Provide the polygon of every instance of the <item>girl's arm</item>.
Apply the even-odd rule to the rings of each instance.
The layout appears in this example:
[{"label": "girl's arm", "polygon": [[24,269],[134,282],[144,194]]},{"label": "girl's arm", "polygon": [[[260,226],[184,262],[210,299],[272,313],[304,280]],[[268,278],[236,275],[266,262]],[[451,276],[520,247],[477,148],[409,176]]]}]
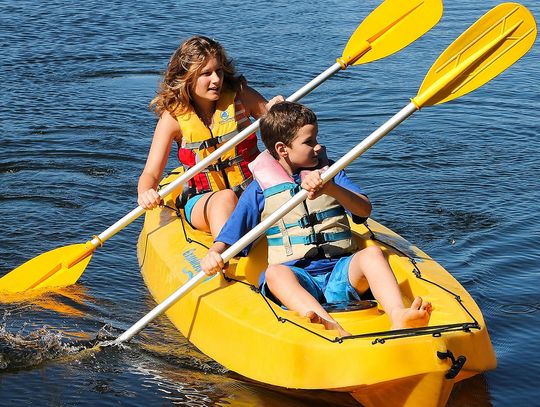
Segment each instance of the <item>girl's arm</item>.
[{"label": "girl's arm", "polygon": [[276,96],[269,101],[267,101],[262,95],[252,88],[245,84],[242,88],[240,95],[243,104],[247,111],[247,115],[253,117],[257,119],[264,115],[272,105],[285,99],[280,95]]},{"label": "girl's arm", "polygon": [[151,209],[158,206],[161,200],[156,190],[166,165],[172,144],[175,139],[179,140],[181,136],[179,124],[173,116],[166,110],[160,118],[156,126],[152,142],[145,166],[140,176],[138,183],[138,204],[145,209]]}]

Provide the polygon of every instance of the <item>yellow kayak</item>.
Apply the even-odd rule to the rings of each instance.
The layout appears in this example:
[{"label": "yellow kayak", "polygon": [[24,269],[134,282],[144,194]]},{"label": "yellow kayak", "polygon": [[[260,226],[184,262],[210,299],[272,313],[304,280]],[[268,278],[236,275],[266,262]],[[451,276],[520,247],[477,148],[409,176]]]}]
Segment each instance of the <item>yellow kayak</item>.
[{"label": "yellow kayak", "polygon": [[[328,330],[291,311],[283,309],[260,294],[257,289],[260,274],[266,267],[266,242],[263,237],[255,244],[248,257],[235,259],[230,262],[226,274],[209,277],[179,300],[166,314],[178,330],[201,351],[225,367],[250,379],[276,386],[299,389],[320,389],[349,392],[364,406],[445,406],[454,383],[496,367],[496,358],[480,309],[464,288],[442,267],[426,254],[395,233],[370,218],[365,224],[352,226],[360,248],[376,244],[382,248],[396,276],[407,305],[418,295],[433,303],[434,310],[428,327],[391,331],[388,317],[373,300],[330,308],[331,315],[353,336],[339,339],[337,331]],[[199,261],[212,243],[211,236],[191,228],[184,218],[184,212],[175,210],[172,196],[167,196],[163,207],[147,212],[138,244],[138,257],[144,281],[157,303],[161,302],[200,271]],[[172,175],[163,182],[170,182],[176,175]]]}]

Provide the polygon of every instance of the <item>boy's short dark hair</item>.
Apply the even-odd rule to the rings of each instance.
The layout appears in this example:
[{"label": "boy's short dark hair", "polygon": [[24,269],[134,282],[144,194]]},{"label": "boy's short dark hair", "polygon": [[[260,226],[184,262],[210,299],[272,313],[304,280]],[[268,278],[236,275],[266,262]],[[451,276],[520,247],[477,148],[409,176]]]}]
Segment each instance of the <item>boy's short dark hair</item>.
[{"label": "boy's short dark hair", "polygon": [[261,120],[260,127],[261,138],[265,146],[274,158],[278,158],[275,148],[276,142],[282,142],[289,147],[300,129],[306,125],[317,125],[317,118],[314,112],[308,108],[298,103],[285,101],[274,104]]}]

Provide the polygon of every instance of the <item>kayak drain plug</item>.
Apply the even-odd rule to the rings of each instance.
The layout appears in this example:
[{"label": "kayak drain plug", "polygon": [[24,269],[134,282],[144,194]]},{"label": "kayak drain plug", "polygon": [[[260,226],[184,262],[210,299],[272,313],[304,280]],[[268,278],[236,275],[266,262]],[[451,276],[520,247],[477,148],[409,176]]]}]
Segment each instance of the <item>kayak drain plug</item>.
[{"label": "kayak drain plug", "polygon": [[447,379],[451,379],[455,378],[462,368],[466,361],[466,357],[461,355],[456,359],[451,351],[443,352],[437,351],[437,355],[440,359],[444,359],[449,358],[452,362],[452,366],[447,372],[445,376]]}]

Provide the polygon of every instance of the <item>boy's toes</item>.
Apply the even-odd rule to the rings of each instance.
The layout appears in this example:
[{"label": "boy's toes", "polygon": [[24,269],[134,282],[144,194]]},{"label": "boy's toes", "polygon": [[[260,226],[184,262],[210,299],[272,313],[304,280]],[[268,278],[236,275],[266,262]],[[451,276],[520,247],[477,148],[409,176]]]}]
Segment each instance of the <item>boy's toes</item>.
[{"label": "boy's toes", "polygon": [[308,311],[307,313],[306,311],[305,317],[307,317],[310,321],[312,323],[322,323],[321,318],[318,314],[313,311]]},{"label": "boy's toes", "polygon": [[431,314],[433,307],[431,303],[430,302],[426,302],[422,304],[421,310],[423,310],[429,314]]},{"label": "boy's toes", "polygon": [[420,310],[423,305],[423,302],[421,297],[417,296],[412,303],[410,308],[413,309]]}]

